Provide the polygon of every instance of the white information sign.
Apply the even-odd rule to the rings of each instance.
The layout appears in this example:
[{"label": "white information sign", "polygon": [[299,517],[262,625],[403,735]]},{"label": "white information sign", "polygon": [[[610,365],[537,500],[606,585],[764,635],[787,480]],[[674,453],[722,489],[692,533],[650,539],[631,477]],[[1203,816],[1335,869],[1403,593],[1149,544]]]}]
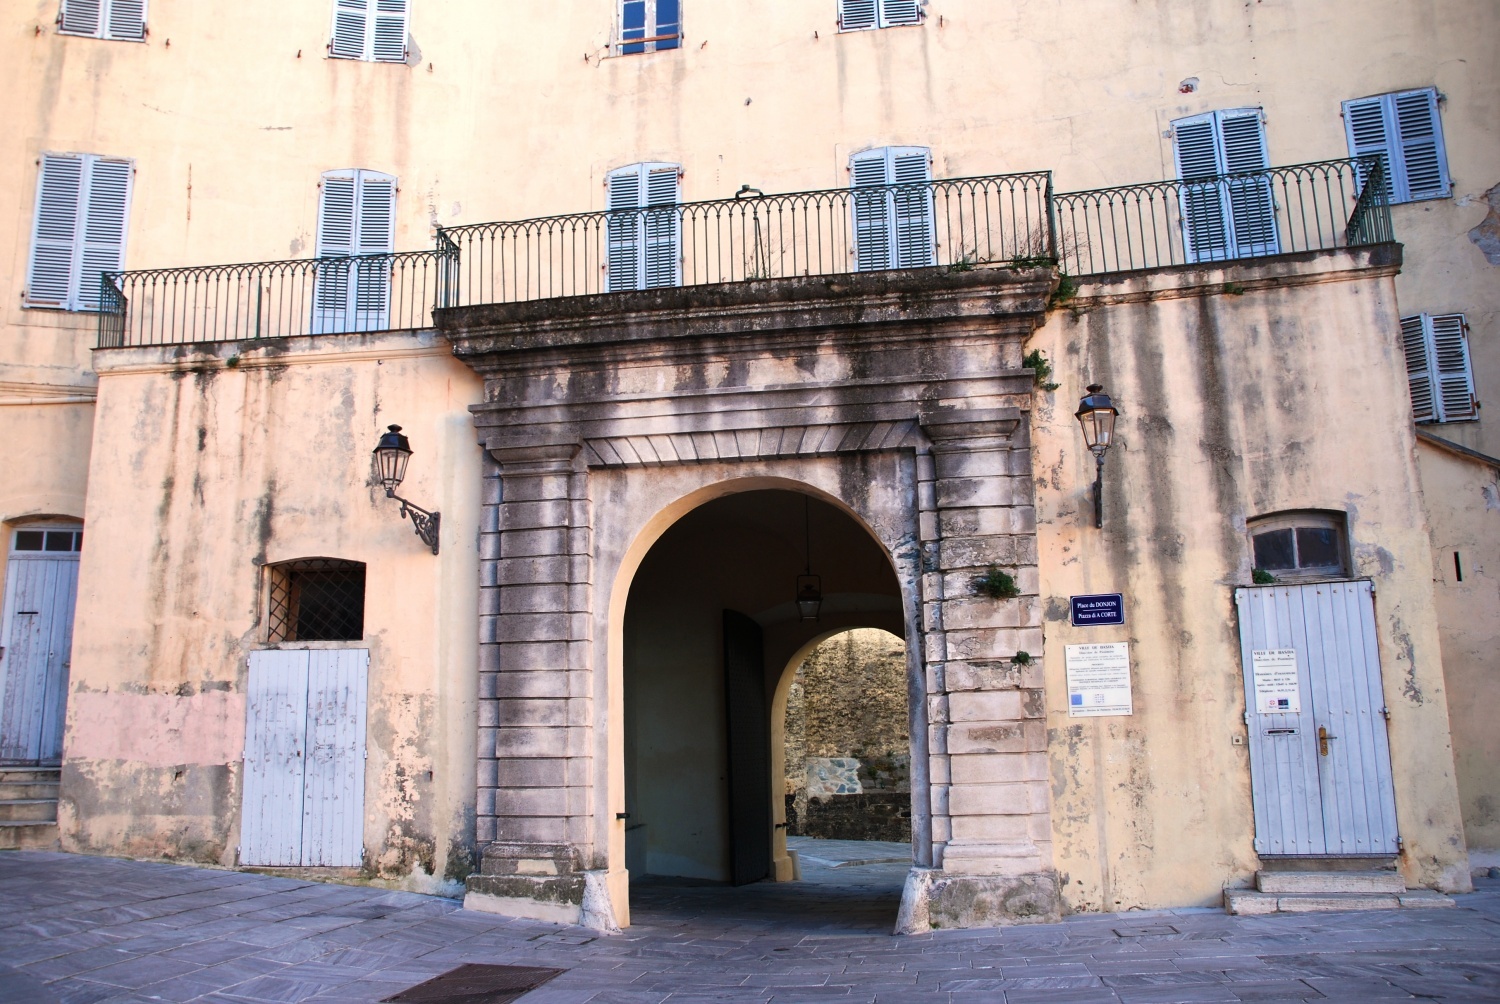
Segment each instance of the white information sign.
[{"label": "white information sign", "polygon": [[1066,645],[1066,667],[1070,717],[1124,716],[1133,715],[1133,709],[1128,642]]},{"label": "white information sign", "polygon": [[1295,649],[1252,650],[1252,672],[1254,684],[1256,712],[1260,714],[1300,714],[1300,692]]}]

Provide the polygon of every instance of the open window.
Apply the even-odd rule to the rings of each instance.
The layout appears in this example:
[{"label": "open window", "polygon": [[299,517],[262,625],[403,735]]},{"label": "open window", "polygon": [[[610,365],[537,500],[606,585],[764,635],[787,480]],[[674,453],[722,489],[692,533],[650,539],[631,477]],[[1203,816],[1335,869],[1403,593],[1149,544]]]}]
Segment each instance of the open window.
[{"label": "open window", "polygon": [[616,50],[618,54],[634,54],[675,49],[681,45],[681,0],[619,0],[619,29]]},{"label": "open window", "polygon": [[266,567],[265,605],[268,642],[321,641],[361,641],[364,636],[364,617],[366,566],[361,562],[319,557],[277,563]]},{"label": "open window", "polygon": [[1267,575],[1273,582],[1296,582],[1320,579],[1339,579],[1349,577],[1346,519],[1342,513],[1310,510],[1273,514],[1248,521],[1256,579],[1261,583]]}]

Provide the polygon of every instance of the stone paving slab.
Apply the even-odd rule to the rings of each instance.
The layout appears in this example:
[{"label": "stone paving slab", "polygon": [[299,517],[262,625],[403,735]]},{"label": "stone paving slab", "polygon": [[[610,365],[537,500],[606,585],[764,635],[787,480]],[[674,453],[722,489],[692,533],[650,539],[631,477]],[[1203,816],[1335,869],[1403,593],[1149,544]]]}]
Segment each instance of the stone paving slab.
[{"label": "stone paving slab", "polygon": [[[805,869],[806,882],[729,888],[684,881],[648,881],[632,890],[635,924],[617,936],[467,912],[455,900],[197,867],[27,851],[0,851],[0,1004],[160,1004],[370,1004],[467,962],[558,967],[568,972],[522,998],[525,1004],[1089,1004],[1173,1004],[1264,1001],[1500,1001],[1500,880],[1482,879],[1450,910],[1232,917],[1206,910],[1079,916],[1058,924],[890,937],[905,867],[841,864]],[[866,860],[869,848],[822,848],[830,862]]]}]

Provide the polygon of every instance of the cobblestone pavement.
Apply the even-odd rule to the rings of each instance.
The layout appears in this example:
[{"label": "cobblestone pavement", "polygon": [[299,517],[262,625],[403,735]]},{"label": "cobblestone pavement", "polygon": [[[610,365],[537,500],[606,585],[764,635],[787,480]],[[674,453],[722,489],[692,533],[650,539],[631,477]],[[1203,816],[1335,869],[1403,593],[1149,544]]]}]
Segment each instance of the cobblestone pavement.
[{"label": "cobblestone pavement", "polygon": [[455,900],[204,868],[36,852],[0,852],[0,1004],[84,1004],[159,1001],[240,1004],[303,1001],[374,1002],[466,962],[559,967],[568,971],[523,999],[523,1004],[708,1004],[712,1002],[865,1002],[869,1004],[1046,1004],[1317,1000],[1500,1000],[1500,880],[1485,880],[1454,909],[1236,918],[1206,910],[1075,917],[1060,924],[891,938],[899,864],[836,867],[806,863],[807,856],[838,862],[836,854],[804,852],[804,882],[728,889],[684,882],[642,884],[633,892],[636,924],[616,937],[462,911]]}]

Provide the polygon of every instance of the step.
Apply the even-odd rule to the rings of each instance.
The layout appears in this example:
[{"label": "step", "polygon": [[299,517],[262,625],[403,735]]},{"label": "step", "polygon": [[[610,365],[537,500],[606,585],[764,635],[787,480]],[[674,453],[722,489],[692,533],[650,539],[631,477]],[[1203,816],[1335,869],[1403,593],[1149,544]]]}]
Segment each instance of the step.
[{"label": "step", "polygon": [[0,823],[9,822],[55,822],[57,818],[57,798],[46,799],[16,799],[0,801]]},{"label": "step", "polygon": [[57,780],[51,781],[0,781],[0,801],[20,799],[57,799],[60,786]]},{"label": "step", "polygon": [[1386,894],[1399,895],[1407,890],[1402,875],[1395,871],[1275,871],[1261,870],[1256,873],[1256,887],[1259,892],[1277,894]]},{"label": "step", "polygon": [[20,783],[56,783],[60,780],[61,768],[54,766],[49,767],[27,766],[0,766],[0,784],[15,782]]},{"label": "step", "polygon": [[1405,908],[1426,908],[1450,907],[1455,904],[1449,897],[1429,890],[1416,890],[1399,894],[1379,893],[1299,893],[1277,894],[1248,890],[1226,890],[1224,894],[1226,912],[1233,915],[1262,915],[1267,914],[1383,910]]},{"label": "step", "polygon": [[41,850],[56,849],[59,845],[57,822],[34,821],[0,823],[0,850]]}]

